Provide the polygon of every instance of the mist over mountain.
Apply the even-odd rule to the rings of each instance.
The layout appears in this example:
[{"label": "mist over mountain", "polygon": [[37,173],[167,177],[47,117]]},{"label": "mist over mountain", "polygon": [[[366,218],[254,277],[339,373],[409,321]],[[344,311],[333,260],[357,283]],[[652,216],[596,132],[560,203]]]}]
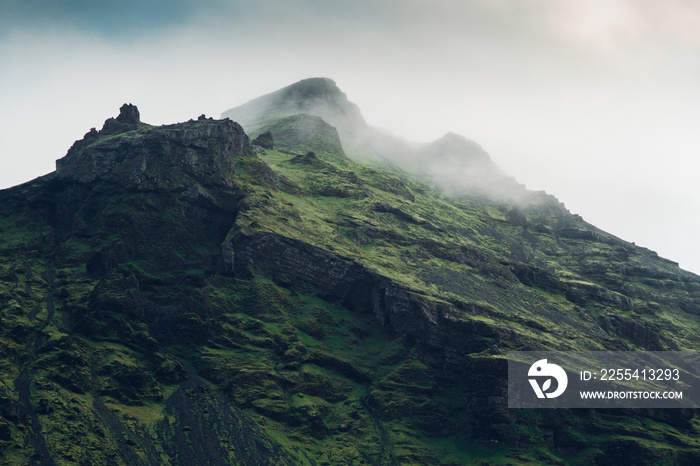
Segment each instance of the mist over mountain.
[{"label": "mist over mountain", "polygon": [[[201,117],[159,127],[142,122],[136,105],[126,104],[98,130],[92,128],[57,161],[55,172],[0,193],[0,462],[10,464],[227,465],[307,465],[620,464],[691,465],[700,463],[700,417],[696,409],[508,409],[508,354],[513,350],[608,351],[671,351],[700,349],[700,278],[668,260],[591,225],[550,196],[515,189],[478,144],[452,133],[430,144],[412,144],[366,126],[359,112],[328,79],[306,80],[242,106],[240,121]],[[487,191],[486,180],[505,191]]]},{"label": "mist over mountain", "polygon": [[247,131],[253,136],[269,119],[303,113],[320,116],[333,126],[341,127],[343,131],[356,131],[365,127],[366,123],[358,107],[347,100],[347,96],[337,87],[334,81],[328,78],[308,78],[274,92],[264,95],[237,107],[226,111],[222,115],[247,126]]},{"label": "mist over mountain", "polygon": [[407,171],[413,175],[430,182],[452,195],[484,195],[489,197],[521,202],[531,202],[536,198],[513,179],[505,175],[477,143],[457,134],[449,133],[435,141],[422,144],[408,141],[367,124],[358,106],[348,100],[346,95],[338,88],[334,81],[328,78],[308,78],[221,113],[223,117],[239,122],[252,137],[269,130],[268,126],[283,117],[304,114],[320,117],[337,130],[346,154],[352,159],[364,163],[372,163]]}]

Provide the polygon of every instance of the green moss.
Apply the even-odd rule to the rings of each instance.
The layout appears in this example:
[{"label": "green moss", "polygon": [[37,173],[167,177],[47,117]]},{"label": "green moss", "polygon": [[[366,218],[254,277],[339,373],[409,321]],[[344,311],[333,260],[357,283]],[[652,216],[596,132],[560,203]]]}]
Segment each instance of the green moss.
[{"label": "green moss", "polygon": [[[650,342],[604,328],[607,317],[626,318],[657,336],[664,348],[698,349],[700,288],[696,278],[644,251],[594,229],[550,200],[529,206],[514,206],[478,198],[454,199],[389,168],[373,170],[348,160],[328,125],[291,118],[271,125],[278,149],[238,157],[234,174],[222,173],[216,183],[156,166],[149,173],[168,183],[125,191],[99,180],[86,187],[42,179],[0,194],[0,458],[7,463],[186,464],[194,458],[221,458],[235,464],[588,464],[612,457],[640,464],[691,464],[698,461],[700,422],[693,411],[579,412],[508,410],[500,404],[504,354],[508,349],[639,349]],[[221,245],[260,232],[291,238],[338,257],[417,301],[412,311],[457,332],[444,337],[467,354],[442,354],[441,334],[415,332],[401,319],[390,330],[374,313],[382,296],[351,310],[316,284],[271,279],[251,261],[232,274],[221,265]],[[220,151],[221,140],[208,138],[201,153]],[[112,137],[140,138],[148,127]],[[190,122],[192,128],[202,128],[205,122]]]}]

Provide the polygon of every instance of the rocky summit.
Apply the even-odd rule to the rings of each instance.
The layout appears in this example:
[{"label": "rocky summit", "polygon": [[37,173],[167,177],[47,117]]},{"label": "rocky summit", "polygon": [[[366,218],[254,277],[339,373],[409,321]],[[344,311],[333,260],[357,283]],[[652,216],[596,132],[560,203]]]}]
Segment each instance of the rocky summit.
[{"label": "rocky summit", "polygon": [[[700,419],[693,409],[619,410],[508,410],[506,354],[512,350],[692,350],[700,340],[700,278],[654,253],[591,226],[549,194],[529,192],[501,173],[479,145],[453,133],[424,147],[386,138],[351,142],[352,132],[313,109],[345,107],[357,130],[367,131],[357,108],[344,101],[332,80],[320,79],[280,91],[247,107],[242,124],[203,117],[176,125],[154,126],[141,122],[137,107],[127,104],[99,130],[91,130],[58,161],[56,172],[0,192],[0,454],[3,464],[205,465],[468,464],[698,464]],[[417,175],[415,166],[429,158],[455,164],[463,174],[490,172],[507,194],[474,189],[474,176],[441,184],[437,177]],[[404,164],[392,154],[411,146]]]}]

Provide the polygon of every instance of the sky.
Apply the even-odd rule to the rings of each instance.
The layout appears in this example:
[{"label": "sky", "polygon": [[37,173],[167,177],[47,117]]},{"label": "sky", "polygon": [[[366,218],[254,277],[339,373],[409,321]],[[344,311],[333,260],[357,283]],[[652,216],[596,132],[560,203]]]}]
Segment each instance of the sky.
[{"label": "sky", "polygon": [[697,180],[700,167],[700,2],[689,0],[489,0],[122,0],[118,2],[86,0],[0,0],[0,190],[54,171],[56,161],[93,126],[99,128],[124,102],[138,105],[143,122],[163,125],[204,115],[218,117],[223,111],[307,77],[331,77],[360,109],[368,123],[413,141],[428,142],[452,131],[477,141],[502,169],[532,190],[545,190],[595,226],[680,263],[681,267],[700,274],[700,191]]}]

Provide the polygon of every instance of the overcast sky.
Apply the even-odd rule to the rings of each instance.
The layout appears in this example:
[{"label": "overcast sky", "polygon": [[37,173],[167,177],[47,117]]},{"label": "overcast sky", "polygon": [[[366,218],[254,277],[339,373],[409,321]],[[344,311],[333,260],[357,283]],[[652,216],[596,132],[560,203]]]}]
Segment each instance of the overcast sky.
[{"label": "overcast sky", "polygon": [[700,190],[697,181],[700,165],[700,2],[688,0],[209,0],[122,0],[114,3],[85,0],[0,0],[0,188],[16,185],[54,170],[54,161],[93,126],[98,128],[126,102],[138,104],[143,120],[154,125],[184,121],[204,113],[217,118],[224,110],[307,77],[328,76],[360,107],[367,121],[413,141],[430,141],[451,130],[479,142],[506,172],[533,190],[547,190],[588,221],[624,239],[652,249],[689,270],[700,272]]}]

